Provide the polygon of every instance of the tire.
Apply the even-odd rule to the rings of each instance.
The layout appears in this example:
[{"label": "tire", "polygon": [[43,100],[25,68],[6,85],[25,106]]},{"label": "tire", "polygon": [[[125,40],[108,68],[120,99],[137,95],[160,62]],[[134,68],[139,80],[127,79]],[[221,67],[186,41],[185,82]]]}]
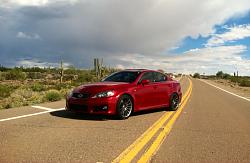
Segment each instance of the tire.
[{"label": "tire", "polygon": [[132,98],[128,95],[122,95],[119,99],[117,103],[117,115],[119,119],[126,119],[132,114],[133,110],[133,102]]},{"label": "tire", "polygon": [[178,94],[174,93],[175,94],[172,94],[170,98],[169,109],[171,111],[176,111],[177,110],[179,106],[179,102],[180,102]]}]

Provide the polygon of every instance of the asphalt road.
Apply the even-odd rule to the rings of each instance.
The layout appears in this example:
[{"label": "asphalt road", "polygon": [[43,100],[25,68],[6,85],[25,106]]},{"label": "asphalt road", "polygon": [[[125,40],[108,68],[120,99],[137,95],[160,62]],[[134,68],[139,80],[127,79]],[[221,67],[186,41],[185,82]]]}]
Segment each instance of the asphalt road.
[{"label": "asphalt road", "polygon": [[[173,112],[166,111],[162,109],[150,112],[143,112],[135,115],[126,120],[117,120],[111,117],[95,116],[77,115],[69,113],[63,110],[50,110],[64,107],[64,101],[39,105],[51,109],[47,110],[29,107],[16,108],[7,110],[0,111],[0,162],[111,162],[126,150],[130,150],[129,146],[135,142],[138,138],[143,137],[145,144],[138,153],[136,153],[132,160],[134,162],[138,161],[149,149],[163,129],[163,125],[158,128],[152,127],[157,131],[149,141],[144,140],[149,134],[142,136],[156,122],[164,116],[172,116],[164,122],[164,126],[170,124],[173,118],[177,118],[173,123],[169,129],[169,134],[166,134],[159,147],[150,158],[152,162],[250,162],[250,102],[217,89],[201,81],[192,79],[192,91],[181,108],[179,117]],[[180,80],[184,92],[190,89],[190,83],[186,76]],[[8,119],[6,118],[38,113],[41,115],[32,115],[28,117],[20,117],[17,119]],[[140,149],[137,145],[135,148]]]},{"label": "asphalt road", "polygon": [[250,162],[250,102],[246,100],[236,97],[217,89],[198,80],[193,80],[193,92],[190,100],[182,114],[176,123],[173,129],[169,135],[165,140],[157,154],[152,158],[152,162],[227,162]]}]

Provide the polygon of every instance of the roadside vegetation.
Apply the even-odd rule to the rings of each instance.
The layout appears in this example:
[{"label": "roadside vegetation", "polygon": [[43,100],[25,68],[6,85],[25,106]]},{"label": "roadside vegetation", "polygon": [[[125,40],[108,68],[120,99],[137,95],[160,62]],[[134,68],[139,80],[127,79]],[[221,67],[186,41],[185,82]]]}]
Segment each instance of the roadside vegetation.
[{"label": "roadside vegetation", "polygon": [[204,76],[206,75],[201,75],[198,73],[196,73],[192,76],[195,78],[202,78],[214,80],[227,80],[225,81],[229,82],[234,85],[244,87],[250,87],[250,77],[248,76],[238,76],[238,75],[234,73],[234,75],[231,75],[227,73],[222,72],[224,71],[219,71],[215,74],[217,75]]},{"label": "roadside vegetation", "polygon": [[62,72],[61,68],[41,68],[37,67],[27,68],[21,67],[9,68],[0,66],[0,109],[6,109],[16,107],[31,105],[45,102],[56,101],[63,99],[68,92],[73,88],[82,84],[97,81],[101,78],[113,72],[118,70],[114,69],[102,67],[101,75],[97,76],[95,70],[89,69],[90,70],[83,69],[79,69],[72,67],[63,70],[63,77],[61,82]]}]

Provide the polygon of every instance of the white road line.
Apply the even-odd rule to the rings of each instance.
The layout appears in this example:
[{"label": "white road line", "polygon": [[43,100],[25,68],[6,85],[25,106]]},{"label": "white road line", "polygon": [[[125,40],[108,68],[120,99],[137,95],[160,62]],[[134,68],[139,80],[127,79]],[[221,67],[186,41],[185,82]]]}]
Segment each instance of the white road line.
[{"label": "white road line", "polygon": [[0,119],[0,122],[12,120],[17,119],[28,117],[39,115],[43,114],[57,111],[63,110],[66,108],[62,108],[58,109],[52,109],[50,110],[37,113],[23,115],[21,116],[12,117],[4,119]]},{"label": "white road line", "polygon": [[245,100],[250,101],[250,99],[248,99],[239,95],[236,94],[223,89],[219,87],[207,82],[208,81],[203,80],[199,80],[201,81],[216,88],[221,90],[225,92],[240,98]]},{"label": "white road line", "polygon": [[31,106],[31,107],[45,110],[50,111],[55,110],[50,108],[39,106]]}]

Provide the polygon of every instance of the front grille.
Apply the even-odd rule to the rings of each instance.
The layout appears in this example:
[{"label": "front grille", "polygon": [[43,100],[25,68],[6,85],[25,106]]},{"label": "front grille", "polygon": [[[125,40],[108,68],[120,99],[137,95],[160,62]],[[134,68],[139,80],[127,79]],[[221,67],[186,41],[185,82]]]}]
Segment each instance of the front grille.
[{"label": "front grille", "polygon": [[85,99],[90,97],[90,94],[88,93],[73,93],[72,97],[78,98]]},{"label": "front grille", "polygon": [[87,111],[88,110],[88,106],[86,105],[80,105],[74,104],[70,104],[69,106],[70,110],[79,111]]}]

